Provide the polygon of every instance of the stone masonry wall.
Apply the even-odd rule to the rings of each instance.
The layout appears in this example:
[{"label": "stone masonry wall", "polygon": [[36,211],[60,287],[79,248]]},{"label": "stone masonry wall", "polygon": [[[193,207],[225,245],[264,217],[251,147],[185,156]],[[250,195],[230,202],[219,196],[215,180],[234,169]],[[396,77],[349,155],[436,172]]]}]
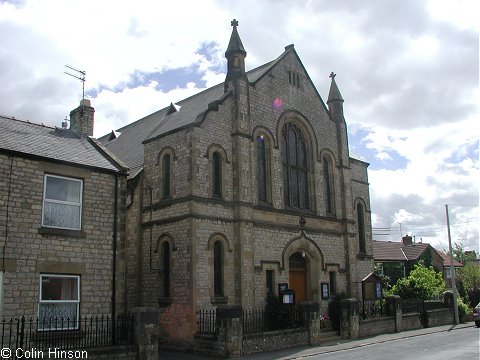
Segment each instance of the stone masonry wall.
[{"label": "stone masonry wall", "polygon": [[[80,315],[85,316],[101,314],[109,315],[112,284],[112,247],[114,196],[114,175],[75,167],[16,157],[12,158],[11,189],[9,196],[8,186],[11,158],[0,153],[0,228],[1,242],[0,247],[5,247],[5,258],[3,296],[3,317],[37,316],[41,273],[66,274],[80,275]],[[78,232],[67,232],[54,229],[41,229],[44,183],[44,174],[53,174],[83,179],[82,230]],[[7,220],[7,200],[10,196],[8,207],[9,215]],[[8,227],[8,240],[4,239]]]}]

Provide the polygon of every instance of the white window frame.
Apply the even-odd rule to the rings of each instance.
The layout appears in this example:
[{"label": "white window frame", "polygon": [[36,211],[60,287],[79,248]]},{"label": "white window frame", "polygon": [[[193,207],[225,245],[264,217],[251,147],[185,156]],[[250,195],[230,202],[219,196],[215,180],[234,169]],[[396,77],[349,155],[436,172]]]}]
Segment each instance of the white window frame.
[{"label": "white window frame", "polygon": [[[43,205],[42,208],[42,226],[44,227],[61,229],[72,230],[81,230],[82,224],[82,215],[83,207],[82,209],[83,197],[83,180],[75,178],[68,177],[49,174],[45,174],[44,177]],[[67,227],[55,226],[45,224],[45,218],[44,214],[45,210],[45,203],[58,204],[74,206],[78,206],[80,211],[79,212],[79,218],[78,227],[71,228]],[[47,179],[48,177],[64,179],[69,181],[80,182],[80,197],[79,202],[74,202],[51,199],[46,198],[47,186]]]},{"label": "white window frame", "polygon": [[[80,321],[79,315],[80,305],[80,275],[50,274],[40,274],[39,278],[40,282],[39,283],[40,287],[39,292],[38,315],[39,315],[38,324],[38,329],[36,329],[40,331],[61,330],[69,330],[78,329]],[[45,320],[40,318],[40,308],[42,304],[57,304],[60,303],[76,303],[77,305],[75,319],[74,323],[72,318],[72,326],[66,327],[54,327],[52,326],[56,324],[52,324],[51,323],[52,327],[44,328],[43,320]],[[75,300],[42,300],[42,280],[44,277],[57,278],[77,278],[77,294],[78,298]]]}]

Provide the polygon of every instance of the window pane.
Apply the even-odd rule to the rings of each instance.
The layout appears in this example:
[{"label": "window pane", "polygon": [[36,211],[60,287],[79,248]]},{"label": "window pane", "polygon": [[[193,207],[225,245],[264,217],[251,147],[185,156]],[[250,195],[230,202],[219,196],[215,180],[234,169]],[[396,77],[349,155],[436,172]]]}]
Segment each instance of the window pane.
[{"label": "window pane", "polygon": [[69,205],[65,204],[53,203],[45,201],[44,206],[43,213],[44,211],[43,225],[47,226],[74,229],[80,229],[80,215],[81,207],[78,205]]},{"label": "window pane", "polygon": [[282,162],[285,166],[286,165],[288,164],[287,157],[288,154],[287,149],[287,139],[285,135],[283,136],[282,137]]},{"label": "window pane", "polygon": [[214,152],[212,161],[213,161],[212,168],[213,166],[213,175],[212,173],[213,181],[213,194],[217,196],[221,196],[221,157],[219,153],[218,152]]},{"label": "window pane", "polygon": [[163,176],[164,194],[164,198],[166,198],[170,196],[170,155],[166,154],[163,159]]},{"label": "window pane", "polygon": [[273,295],[274,293],[274,274],[273,270],[266,270],[266,285],[267,295]]},{"label": "window pane", "polygon": [[307,179],[307,175],[306,171],[300,169],[299,174],[299,193],[300,191],[299,197],[300,207],[303,208],[308,208],[308,196]]},{"label": "window pane", "polygon": [[326,158],[323,158],[323,162],[324,178],[325,185],[326,205],[326,212],[331,214],[333,209],[332,204],[331,187],[329,170],[329,166],[328,162]]},{"label": "window pane", "polygon": [[359,243],[359,248],[361,252],[365,252],[365,231],[364,216],[364,212],[363,205],[359,204],[357,206],[357,216],[358,220],[357,227],[358,225]]},{"label": "window pane", "polygon": [[170,248],[169,243],[165,241],[163,244],[163,293],[164,297],[169,297],[170,295]]},{"label": "window pane", "polygon": [[46,176],[46,191],[45,198],[55,200],[73,202],[80,202],[81,190],[81,181],[72,180],[50,176]]},{"label": "window pane", "polygon": [[223,262],[222,245],[220,241],[216,241],[214,244],[214,296],[223,296]]},{"label": "window pane", "polygon": [[[72,320],[75,319],[76,321],[78,314],[78,303],[63,303],[40,303],[39,310],[39,327],[40,331],[43,327],[46,329],[51,328],[55,329],[68,328],[75,328],[79,325],[72,322],[72,323],[67,324],[66,320],[68,319]],[[50,318],[53,322],[48,321]],[[48,320],[46,321],[43,323],[44,320]],[[64,320],[62,324],[62,319]]]},{"label": "window pane", "polygon": [[295,131],[291,128],[290,127],[288,140],[289,154],[289,165],[292,166],[296,166],[297,164],[297,139]]},{"label": "window pane", "polygon": [[41,276],[41,300],[78,300],[78,277],[63,277]]},{"label": "window pane", "polygon": [[266,172],[265,149],[265,143],[263,138],[257,136],[257,162],[258,192],[259,200],[263,201],[267,201],[266,194]]},{"label": "window pane", "polygon": [[288,172],[288,168],[287,166],[283,166],[283,178],[284,198],[285,204],[286,206],[290,206],[289,191],[289,185],[288,176],[289,178]]},{"label": "window pane", "polygon": [[298,181],[298,172],[297,168],[290,167],[290,181],[291,201],[291,206],[295,207],[299,207],[299,202]]}]

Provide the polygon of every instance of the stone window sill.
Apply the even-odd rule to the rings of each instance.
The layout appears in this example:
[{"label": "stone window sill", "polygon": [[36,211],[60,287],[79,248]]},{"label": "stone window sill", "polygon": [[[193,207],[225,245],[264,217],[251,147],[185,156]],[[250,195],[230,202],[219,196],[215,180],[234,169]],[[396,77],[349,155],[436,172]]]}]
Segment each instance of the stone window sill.
[{"label": "stone window sill", "polygon": [[73,230],[54,228],[45,227],[41,227],[38,229],[38,233],[42,235],[59,235],[71,237],[81,238],[85,238],[86,236],[84,231],[80,230]]},{"label": "stone window sill", "polygon": [[215,297],[211,297],[211,303],[214,304],[227,304],[228,302],[228,297],[222,296],[213,296]]}]

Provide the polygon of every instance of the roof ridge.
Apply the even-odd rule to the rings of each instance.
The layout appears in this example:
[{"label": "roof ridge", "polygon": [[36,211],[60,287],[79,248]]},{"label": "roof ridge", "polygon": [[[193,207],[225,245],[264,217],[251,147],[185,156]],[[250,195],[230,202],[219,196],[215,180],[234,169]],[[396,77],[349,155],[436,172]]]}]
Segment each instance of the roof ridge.
[{"label": "roof ridge", "polygon": [[34,125],[52,129],[57,129],[57,127],[55,126],[46,125],[43,123],[32,122],[28,120],[19,119],[12,116],[11,117],[3,115],[0,114],[0,117],[5,119],[8,120],[17,121],[22,123]]},{"label": "roof ridge", "polygon": [[[197,93],[191,95],[178,101],[170,101],[175,104],[180,105],[197,96],[199,96],[208,91],[210,91],[219,87],[224,86],[224,81],[217,84],[206,88]],[[141,118],[122,127],[114,130],[120,132],[129,127],[149,117],[160,113],[170,107],[170,103],[168,105],[156,111]],[[259,70],[263,67],[267,67],[277,60],[275,59],[270,61],[247,71],[246,74],[248,77],[248,74]],[[101,139],[105,137],[110,135],[111,131],[99,137],[98,139]]]}]

